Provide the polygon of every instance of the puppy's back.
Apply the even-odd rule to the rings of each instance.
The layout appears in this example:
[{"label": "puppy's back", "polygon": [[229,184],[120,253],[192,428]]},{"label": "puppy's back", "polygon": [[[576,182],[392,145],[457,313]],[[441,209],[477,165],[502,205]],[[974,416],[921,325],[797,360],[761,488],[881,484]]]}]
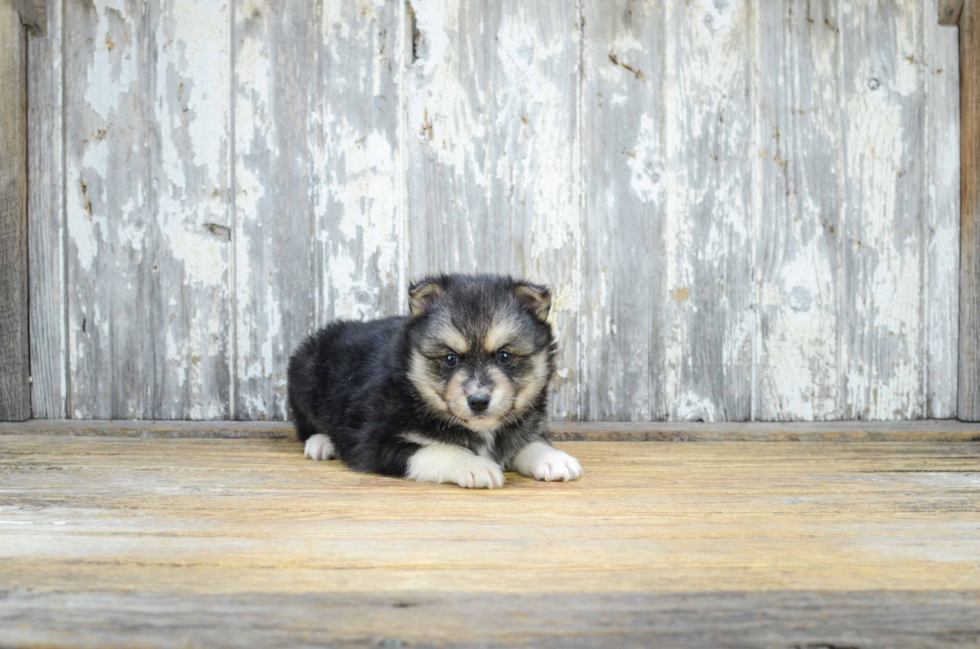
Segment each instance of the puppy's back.
[{"label": "puppy's back", "polygon": [[290,409],[301,442],[319,431],[312,428],[312,421],[325,421],[336,427],[358,427],[361,418],[359,411],[368,406],[364,399],[370,400],[371,387],[386,379],[398,364],[398,352],[408,317],[390,317],[366,322],[338,321],[330,324],[307,337],[290,358],[287,376],[287,390]]}]

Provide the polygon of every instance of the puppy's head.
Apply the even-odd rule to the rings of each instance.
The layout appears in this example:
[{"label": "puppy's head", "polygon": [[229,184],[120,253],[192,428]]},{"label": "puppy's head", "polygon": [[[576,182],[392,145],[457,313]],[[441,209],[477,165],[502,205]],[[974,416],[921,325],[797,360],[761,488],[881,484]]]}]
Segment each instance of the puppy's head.
[{"label": "puppy's head", "polygon": [[506,277],[489,276],[443,275],[418,281],[409,288],[413,319],[410,331],[409,377],[423,400],[429,413],[479,432],[490,431],[508,423],[516,423],[531,410],[544,402],[542,398],[554,368],[555,343],[552,329],[547,319],[551,303],[549,288]]}]

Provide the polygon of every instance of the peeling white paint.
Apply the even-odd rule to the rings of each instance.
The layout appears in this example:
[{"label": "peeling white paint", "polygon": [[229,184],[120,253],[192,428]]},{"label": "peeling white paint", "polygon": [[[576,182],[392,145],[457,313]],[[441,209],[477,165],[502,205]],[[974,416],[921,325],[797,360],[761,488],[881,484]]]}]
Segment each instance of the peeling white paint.
[{"label": "peeling white paint", "polygon": [[[319,5],[318,26],[295,38],[322,37],[322,43],[280,42],[284,11],[306,11],[246,0],[235,6],[236,25],[229,25],[229,5],[183,0],[140,16],[118,0],[98,0],[92,10],[66,6],[75,69],[68,70],[66,221],[71,291],[66,350],[75,417],[97,416],[284,417],[286,358],[307,325],[335,317],[367,319],[404,309],[404,284],[409,273],[453,269],[509,272],[548,282],[554,290],[552,321],[561,344],[553,412],[563,417],[605,409],[621,417],[719,420],[753,413],[766,417],[810,419],[948,416],[955,405],[958,146],[955,39],[928,20],[935,8],[854,0],[807,10],[831,12],[804,25],[808,13],[742,1],[678,0],[625,7],[507,1],[493,10],[466,0],[415,0],[411,3],[420,37],[413,60],[405,6],[373,0]],[[789,22],[809,40],[771,57],[769,24]],[[840,201],[828,201],[821,166],[842,179]],[[610,119],[609,144],[588,137],[595,121]],[[314,82],[282,94],[283,75],[298,74]],[[133,341],[155,331],[159,360]],[[764,77],[785,93],[771,102],[759,81]],[[149,28],[157,48],[151,58],[141,50]],[[294,50],[310,52],[303,64],[281,58]],[[309,102],[308,118],[289,110],[300,100]],[[304,188],[296,201],[282,200],[294,184]],[[923,188],[920,196],[902,172],[914,173]],[[776,137],[771,124],[796,124]],[[581,41],[579,12],[590,17]],[[841,282],[843,260],[854,273]],[[111,285],[115,304],[100,295]],[[301,204],[300,215],[280,208]]]}]

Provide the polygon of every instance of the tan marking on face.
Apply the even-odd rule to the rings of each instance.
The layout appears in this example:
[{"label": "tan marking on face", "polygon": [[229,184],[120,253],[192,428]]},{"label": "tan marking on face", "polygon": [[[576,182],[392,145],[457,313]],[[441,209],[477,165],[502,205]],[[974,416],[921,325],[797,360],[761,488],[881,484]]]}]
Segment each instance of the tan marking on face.
[{"label": "tan marking on face", "polygon": [[463,416],[468,415],[467,395],[463,385],[465,379],[464,372],[457,371],[446,385],[443,395],[444,400],[449,404],[449,410],[458,416]]},{"label": "tan marking on face", "polygon": [[466,354],[469,350],[469,346],[465,336],[452,326],[448,326],[441,329],[436,333],[436,337],[442,341],[444,345],[451,349],[458,354]]},{"label": "tan marking on face", "polygon": [[513,410],[517,416],[527,411],[532,405],[532,400],[537,396],[547,383],[549,376],[547,358],[547,351],[542,351],[528,358],[531,362],[531,370],[526,376],[526,381],[515,397]]},{"label": "tan marking on face", "polygon": [[517,337],[519,330],[518,323],[511,318],[495,320],[491,326],[486,336],[484,346],[486,351],[492,353],[497,351]]},{"label": "tan marking on face", "polygon": [[439,393],[441,388],[439,379],[432,374],[429,368],[430,361],[413,349],[411,353],[408,376],[424,400],[434,411],[444,413],[449,410],[449,406]]}]

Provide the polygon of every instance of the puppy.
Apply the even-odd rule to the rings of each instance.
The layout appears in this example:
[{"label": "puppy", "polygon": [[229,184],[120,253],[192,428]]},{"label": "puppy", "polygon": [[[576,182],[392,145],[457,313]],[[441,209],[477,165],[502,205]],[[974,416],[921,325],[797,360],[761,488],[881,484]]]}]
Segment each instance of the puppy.
[{"label": "puppy", "polygon": [[541,480],[574,480],[582,474],[577,459],[549,445],[546,426],[547,392],[555,361],[556,344],[551,326],[546,321],[552,299],[548,288],[506,277],[483,275],[441,275],[421,280],[410,287],[411,316],[386,318],[368,322],[337,321],[307,338],[291,356],[288,371],[288,398],[299,440],[305,442],[305,455],[315,460],[340,459],[353,469],[424,482],[451,483],[470,488],[503,487],[505,469]]}]

